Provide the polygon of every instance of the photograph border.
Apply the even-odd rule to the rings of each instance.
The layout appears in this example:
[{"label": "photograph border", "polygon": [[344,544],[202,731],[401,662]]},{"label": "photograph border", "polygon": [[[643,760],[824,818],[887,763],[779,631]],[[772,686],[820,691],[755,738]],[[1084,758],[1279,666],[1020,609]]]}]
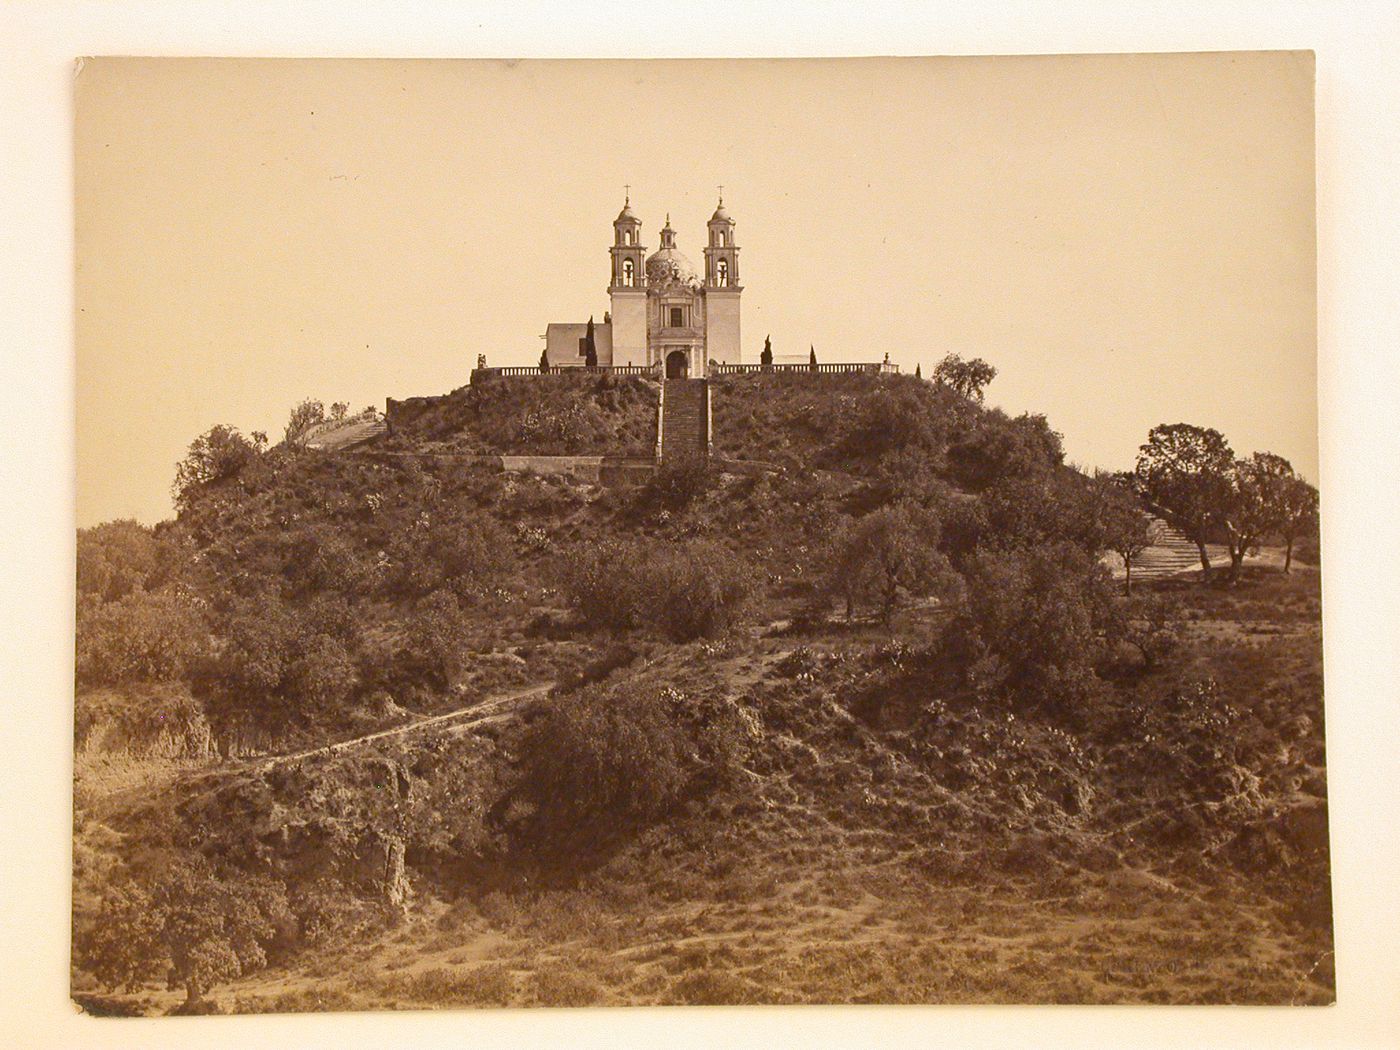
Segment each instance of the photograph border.
[{"label": "photograph border", "polygon": [[[9,4],[0,15],[14,60],[5,71],[0,128],[15,163],[6,170],[3,332],[8,353],[5,473],[13,487],[4,522],[11,545],[3,612],[9,641],[4,721],[11,729],[1,794],[6,845],[0,877],[15,902],[4,921],[5,1011],[0,1031],[12,1046],[374,1046],[390,1039],[425,1046],[637,1046],[1174,1046],[1392,1046],[1400,1029],[1400,954],[1396,926],[1400,836],[1390,821],[1400,736],[1398,567],[1374,556],[1399,538],[1400,493],[1390,480],[1400,448],[1393,425],[1400,374],[1392,336],[1400,326],[1397,263],[1388,233],[1396,218],[1400,92],[1388,64],[1400,44],[1400,14],[1384,5],[1318,3],[1148,5],[1075,2],[977,5],[954,12],[872,2],[826,12],[780,4],[601,5],[590,13],[560,4],[304,4],[293,14],[273,4]],[[1339,999],[1334,1007],[807,1007],[590,1009],[102,1021],[82,1016],[67,998],[70,877],[73,581],[72,77],[77,56],[99,54],[385,57],[625,57],[1009,54],[1309,48],[1317,52],[1319,383],[1328,759]]]}]

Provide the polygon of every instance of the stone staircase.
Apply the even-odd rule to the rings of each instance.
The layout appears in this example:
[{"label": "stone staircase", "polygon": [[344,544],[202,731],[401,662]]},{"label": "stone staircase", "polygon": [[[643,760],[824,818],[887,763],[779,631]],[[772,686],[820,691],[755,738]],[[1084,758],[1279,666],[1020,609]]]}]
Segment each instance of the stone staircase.
[{"label": "stone staircase", "polygon": [[327,421],[312,429],[303,440],[305,447],[328,451],[344,451],[354,448],[378,437],[388,431],[384,417],[376,413],[365,413],[358,416],[336,421]]},{"label": "stone staircase", "polygon": [[[1178,530],[1170,526],[1160,518],[1154,518],[1152,524],[1155,540],[1153,546],[1146,549],[1134,559],[1132,573],[1134,580],[1163,578],[1190,571],[1199,571],[1201,567],[1199,553],[1195,544],[1190,541]],[[1208,544],[1206,550],[1213,566],[1223,561],[1228,564],[1228,552],[1223,545]],[[1115,575],[1122,575],[1121,563],[1116,570]]]},{"label": "stone staircase", "polygon": [[672,463],[689,458],[704,458],[708,455],[709,433],[707,381],[703,379],[675,378],[665,380],[662,397],[661,435],[659,457],[662,463]]}]

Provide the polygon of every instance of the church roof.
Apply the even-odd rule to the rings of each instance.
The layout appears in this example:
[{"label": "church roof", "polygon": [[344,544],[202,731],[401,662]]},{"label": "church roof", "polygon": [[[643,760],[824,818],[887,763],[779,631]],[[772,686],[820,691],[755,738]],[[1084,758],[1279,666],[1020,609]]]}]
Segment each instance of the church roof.
[{"label": "church roof", "polygon": [[715,211],[709,221],[710,223],[719,222],[733,222],[726,210],[721,199]]},{"label": "church roof", "polygon": [[702,283],[700,275],[693,263],[681,252],[675,248],[661,248],[647,258],[645,267],[648,287],[684,286],[692,290],[698,289]]},{"label": "church roof", "polygon": [[628,222],[640,223],[640,221],[631,210],[630,201],[625,204],[614,223]]}]

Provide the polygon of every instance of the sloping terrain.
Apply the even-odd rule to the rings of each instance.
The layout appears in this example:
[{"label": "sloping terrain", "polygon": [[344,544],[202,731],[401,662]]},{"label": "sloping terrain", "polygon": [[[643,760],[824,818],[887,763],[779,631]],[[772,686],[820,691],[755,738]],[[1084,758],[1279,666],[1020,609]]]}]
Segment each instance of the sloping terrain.
[{"label": "sloping terrain", "polygon": [[464,387],[439,397],[417,398],[391,403],[388,415],[392,436],[387,448],[490,454],[593,455],[638,456],[654,453],[659,383],[645,377],[580,372],[576,375],[563,374],[520,377],[497,377]]},{"label": "sloping terrain", "polygon": [[[1107,578],[1088,480],[1063,465],[1056,436],[1038,416],[1012,419],[909,377],[729,376],[714,388],[715,436],[723,454],[773,464],[745,477],[687,465],[628,488],[489,473],[443,451],[509,445],[535,453],[655,427],[656,386],[595,376],[543,377],[520,399],[500,388],[436,399],[375,446],[410,456],[276,449],[196,491],[177,520],[151,530],[119,522],[80,534],[73,995],[92,1012],[745,1002],[1327,1002],[1333,997],[1317,572],[1261,561],[1238,581],[1150,580],[1129,600]],[[602,423],[536,442],[519,427],[577,395]],[[902,574],[880,587],[869,552]]]}]

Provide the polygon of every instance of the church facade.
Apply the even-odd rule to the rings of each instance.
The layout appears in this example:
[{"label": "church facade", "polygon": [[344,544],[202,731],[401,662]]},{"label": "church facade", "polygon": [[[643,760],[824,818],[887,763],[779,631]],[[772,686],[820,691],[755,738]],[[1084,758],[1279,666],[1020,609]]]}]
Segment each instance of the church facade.
[{"label": "church facade", "polygon": [[[742,288],[739,282],[738,249],[734,242],[734,221],[728,214],[721,198],[707,225],[707,243],[703,250],[703,268],[699,270],[679,248],[668,216],[660,235],[660,247],[648,256],[641,240],[641,222],[631,210],[629,199],[613,224],[608,292],[611,305],[601,324],[595,324],[594,343],[598,366],[647,366],[663,371],[669,377],[704,377],[709,363],[740,364],[740,304]],[[551,366],[584,367],[587,323],[551,323],[545,332],[547,361]]]}]

